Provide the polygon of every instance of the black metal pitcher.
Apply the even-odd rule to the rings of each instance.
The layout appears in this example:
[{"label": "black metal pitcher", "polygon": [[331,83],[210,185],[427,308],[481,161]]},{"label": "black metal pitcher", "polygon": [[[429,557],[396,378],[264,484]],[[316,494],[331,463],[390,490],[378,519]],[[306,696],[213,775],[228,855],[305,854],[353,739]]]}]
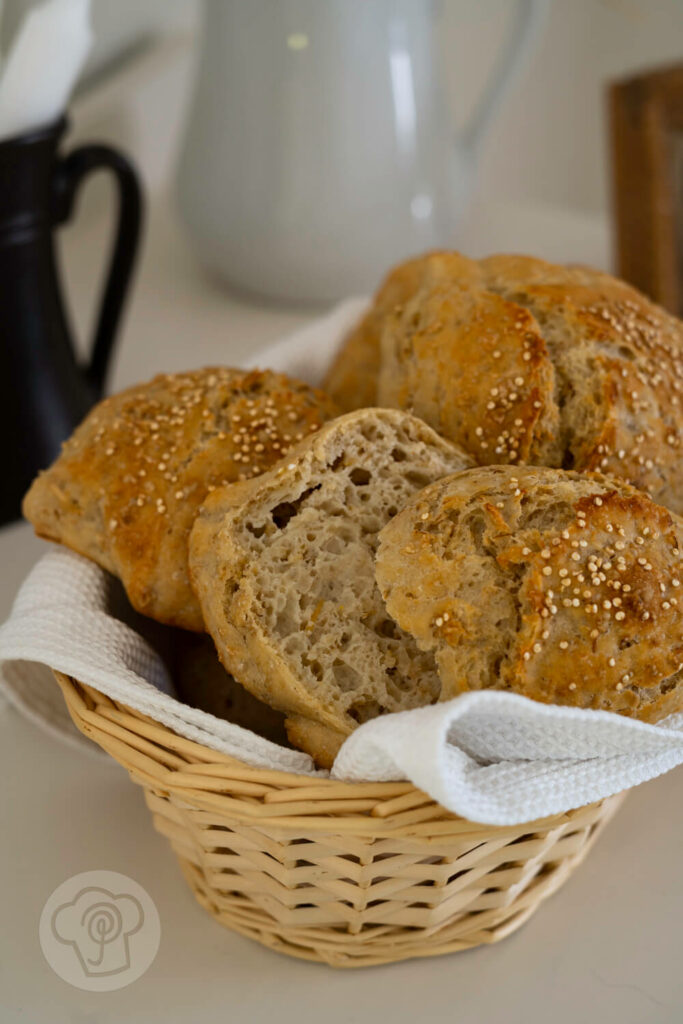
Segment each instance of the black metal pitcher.
[{"label": "black metal pitcher", "polygon": [[[127,158],[105,145],[85,145],[64,156],[57,149],[68,124],[63,118],[49,126],[0,143],[0,524],[19,517],[21,499],[38,470],[48,465],[56,456],[63,441],[102,394],[111,353],[135,259],[140,232],[142,200],[138,179]],[[55,254],[53,230],[70,219],[79,186],[87,175],[103,168],[113,173],[118,189],[118,224],[88,365],[79,363],[71,338]]]}]

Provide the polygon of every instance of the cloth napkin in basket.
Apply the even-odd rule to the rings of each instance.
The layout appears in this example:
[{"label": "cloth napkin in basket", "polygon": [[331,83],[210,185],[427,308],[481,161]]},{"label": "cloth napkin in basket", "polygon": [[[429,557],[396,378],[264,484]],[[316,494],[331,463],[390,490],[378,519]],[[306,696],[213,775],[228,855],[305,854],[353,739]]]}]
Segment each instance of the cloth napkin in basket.
[{"label": "cloth napkin in basket", "polygon": [[[512,693],[472,692],[448,702],[380,718],[362,725],[344,742],[332,770],[333,777],[355,781],[409,780],[450,810],[474,821],[497,825],[517,824],[575,808],[654,778],[683,762],[683,714],[671,716],[662,724],[649,725],[606,712],[543,705]],[[97,749],[73,728],[50,669],[61,671],[144,713],[186,737],[260,767],[320,775],[307,755],[281,747],[244,729],[178,702],[161,659],[122,609],[119,584],[92,563],[64,549],[52,548],[32,570],[19,592],[9,619],[0,629],[0,686],[16,706],[54,733],[90,749]],[[344,333],[362,310],[365,300],[349,300],[329,316],[258,356],[257,364],[285,370],[316,383]]]}]

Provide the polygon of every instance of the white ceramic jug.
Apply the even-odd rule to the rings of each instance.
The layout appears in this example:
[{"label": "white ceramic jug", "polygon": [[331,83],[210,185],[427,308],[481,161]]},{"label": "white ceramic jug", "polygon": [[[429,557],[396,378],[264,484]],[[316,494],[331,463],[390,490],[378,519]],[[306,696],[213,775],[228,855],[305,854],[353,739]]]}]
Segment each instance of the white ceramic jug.
[{"label": "white ceramic jug", "polygon": [[458,221],[469,198],[478,146],[510,82],[528,54],[547,0],[518,0],[515,24],[468,126],[457,137],[443,99],[435,43],[435,6],[432,0],[205,0],[203,37],[197,79],[179,170],[179,206],[204,262],[235,287],[271,299],[302,303],[331,301],[373,287],[385,270],[399,259],[426,248],[456,246]]}]

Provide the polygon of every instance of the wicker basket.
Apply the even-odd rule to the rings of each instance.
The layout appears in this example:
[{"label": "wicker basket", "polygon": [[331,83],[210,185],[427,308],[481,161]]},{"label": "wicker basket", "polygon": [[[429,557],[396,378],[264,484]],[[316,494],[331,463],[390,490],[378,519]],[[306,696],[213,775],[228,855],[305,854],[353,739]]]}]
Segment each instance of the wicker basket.
[{"label": "wicker basket", "polygon": [[336,966],[364,966],[452,952],[499,940],[521,926],[543,900],[560,887],[586,855],[601,828],[617,809],[623,795],[521,826],[495,827],[472,823],[449,812],[409,783],[344,783],[255,768],[182,737],[162,725],[61,674],[56,675],[75,724],[128,770],[133,780],[142,785],[155,827],[169,839],[196,898],[220,923],[283,953]]}]

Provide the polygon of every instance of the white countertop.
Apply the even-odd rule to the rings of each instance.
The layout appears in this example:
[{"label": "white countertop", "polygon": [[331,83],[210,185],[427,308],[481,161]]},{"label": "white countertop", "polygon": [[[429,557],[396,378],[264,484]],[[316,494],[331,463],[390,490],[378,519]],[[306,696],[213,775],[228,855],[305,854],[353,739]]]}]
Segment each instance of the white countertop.
[{"label": "white countertop", "polygon": [[[679,878],[683,833],[677,801],[683,794],[683,774],[679,770],[632,793],[585,863],[558,894],[517,933],[500,944],[450,956],[343,973],[280,956],[220,927],[195,903],[165,840],[154,832],[141,792],[120,767],[60,744],[4,706],[0,708],[0,792],[2,911],[0,930],[0,1021],[4,1024],[101,1024],[124,1021],[146,1024],[213,1024],[217,1021],[294,1024],[304,1021],[359,1022],[455,1021],[459,1024],[566,1024],[618,1021],[622,1024],[665,1024],[683,1021],[683,973],[679,968],[683,891]],[[309,313],[258,308],[240,302],[204,276],[191,255],[162,191],[152,203],[142,264],[113,375],[114,388],[165,370],[216,362],[233,362],[304,322]],[[55,975],[44,960],[38,942],[38,922],[43,903],[58,884],[78,872],[103,868],[128,874],[149,891],[161,917],[161,945],[156,959],[144,977],[118,992],[90,993],[71,987]],[[581,257],[582,220],[574,216],[487,208],[468,230],[488,249],[522,225],[549,248],[559,246],[557,230],[564,231],[572,259],[597,260],[605,251],[605,232],[585,236],[585,254]],[[92,292],[100,270],[92,258],[107,228],[95,215],[71,230],[66,246],[69,280],[78,324],[88,321]],[[23,524],[0,530],[0,619],[6,615],[17,586],[44,547]]]}]

